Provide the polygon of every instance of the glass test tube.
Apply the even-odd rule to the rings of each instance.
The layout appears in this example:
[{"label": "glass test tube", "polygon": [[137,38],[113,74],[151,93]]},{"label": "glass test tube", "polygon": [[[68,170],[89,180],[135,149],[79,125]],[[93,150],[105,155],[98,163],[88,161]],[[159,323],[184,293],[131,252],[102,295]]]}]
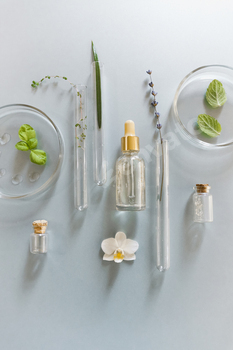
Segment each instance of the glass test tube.
[{"label": "glass test tube", "polygon": [[80,85],[76,85],[77,92],[76,96],[75,105],[75,148],[74,153],[75,157],[74,162],[74,188],[75,208],[81,211],[88,207],[87,192],[87,162],[86,155],[87,157],[86,144],[87,127],[86,100],[86,86]]}]

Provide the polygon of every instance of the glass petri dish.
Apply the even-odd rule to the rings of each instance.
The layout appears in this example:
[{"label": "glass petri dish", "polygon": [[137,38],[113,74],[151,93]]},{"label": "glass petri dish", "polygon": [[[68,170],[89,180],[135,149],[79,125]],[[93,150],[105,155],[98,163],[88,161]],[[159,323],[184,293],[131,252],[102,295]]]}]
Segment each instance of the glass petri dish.
[{"label": "glass petri dish", "polygon": [[[10,199],[13,198],[22,198],[31,196],[42,192],[48,188],[58,177],[62,164],[64,149],[62,138],[58,129],[51,119],[42,111],[34,107],[22,104],[13,104],[0,107],[0,198]],[[30,151],[20,151],[15,148],[15,144],[20,141],[18,131],[22,124],[29,124],[35,129],[38,142],[37,149],[43,149],[47,155],[47,161],[45,165],[38,165],[30,162]]]},{"label": "glass petri dish", "polygon": [[[179,129],[186,139],[196,146],[207,149],[211,149],[233,145],[233,68],[222,65],[210,65],[196,68],[184,78],[179,85],[176,92],[173,103],[173,114]],[[227,95],[227,101],[222,107],[216,108],[212,108],[207,102],[205,97],[206,91],[210,83],[214,79],[218,80],[222,83]],[[199,114],[207,114],[217,119],[222,127],[222,132],[218,137],[212,138],[200,131],[197,124],[197,118]]]}]

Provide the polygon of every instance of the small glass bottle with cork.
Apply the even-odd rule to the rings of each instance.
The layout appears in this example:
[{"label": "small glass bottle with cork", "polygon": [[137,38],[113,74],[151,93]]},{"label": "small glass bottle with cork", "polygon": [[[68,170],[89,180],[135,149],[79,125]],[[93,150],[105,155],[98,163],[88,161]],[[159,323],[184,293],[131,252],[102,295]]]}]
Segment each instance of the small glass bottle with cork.
[{"label": "small glass bottle with cork", "polygon": [[40,254],[47,253],[48,249],[48,235],[46,232],[46,230],[48,223],[46,220],[37,220],[35,221],[34,221],[32,225],[33,225],[34,231],[31,235],[30,238],[30,252],[34,254]]},{"label": "small glass bottle with cork", "polygon": [[213,222],[213,198],[211,194],[209,192],[211,188],[208,184],[197,184],[195,185],[197,186],[193,187],[194,191],[195,191],[193,195],[194,213],[194,222],[202,223],[209,222]]}]

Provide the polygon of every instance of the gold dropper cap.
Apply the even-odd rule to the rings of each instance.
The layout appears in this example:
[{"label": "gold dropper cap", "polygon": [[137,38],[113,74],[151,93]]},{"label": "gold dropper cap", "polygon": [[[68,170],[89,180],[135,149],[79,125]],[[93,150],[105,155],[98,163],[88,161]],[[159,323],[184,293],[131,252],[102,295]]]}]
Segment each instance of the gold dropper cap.
[{"label": "gold dropper cap", "polygon": [[131,120],[127,120],[125,123],[125,133],[124,137],[121,138],[121,150],[124,151],[139,151],[139,137],[135,136],[135,125],[133,121]]}]

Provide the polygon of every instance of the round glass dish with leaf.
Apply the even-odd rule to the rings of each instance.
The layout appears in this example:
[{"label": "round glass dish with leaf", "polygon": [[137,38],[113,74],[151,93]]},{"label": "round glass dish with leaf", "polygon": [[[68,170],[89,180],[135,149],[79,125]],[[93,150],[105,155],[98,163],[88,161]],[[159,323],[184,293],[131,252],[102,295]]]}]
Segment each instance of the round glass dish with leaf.
[{"label": "round glass dish with leaf", "polygon": [[[233,145],[233,68],[221,65],[210,65],[198,68],[191,72],[182,80],[177,89],[173,103],[173,110],[175,121],[182,135],[193,144],[198,147],[210,149],[232,145]],[[221,107],[213,108],[207,101],[206,96],[206,92],[209,85],[213,80],[217,80],[222,83],[224,89],[226,94],[227,100]],[[199,114],[206,114],[216,119],[221,125],[221,130],[220,135],[213,137],[208,136],[206,133],[202,132],[197,122]]]},{"label": "round glass dish with leaf", "polygon": [[[39,193],[47,189],[58,177],[62,163],[64,150],[62,138],[58,129],[51,119],[46,114],[34,107],[21,104],[13,104],[0,107],[0,198],[22,198],[31,196]],[[36,164],[30,161],[30,150],[26,151],[22,151],[15,148],[16,144],[21,141],[18,134],[20,127],[24,124],[28,124],[35,130],[38,143],[34,148],[37,150],[42,150],[46,152],[47,157],[46,164],[42,165]],[[38,153],[39,152],[34,152],[34,156]]]}]

